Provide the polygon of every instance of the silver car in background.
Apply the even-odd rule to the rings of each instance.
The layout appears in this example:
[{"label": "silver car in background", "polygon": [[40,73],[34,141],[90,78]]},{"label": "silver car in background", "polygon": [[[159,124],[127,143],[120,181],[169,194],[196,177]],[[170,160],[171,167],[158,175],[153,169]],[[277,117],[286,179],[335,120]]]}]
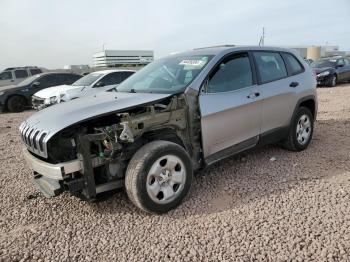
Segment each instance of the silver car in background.
[{"label": "silver car in background", "polygon": [[287,150],[298,151],[306,149],[311,141],[317,112],[316,81],[311,69],[294,50],[271,47],[224,46],[196,49],[157,60],[133,75],[117,87],[117,92],[105,92],[58,105],[35,114],[21,124],[20,129],[24,145],[24,156],[34,172],[34,183],[47,196],[55,196],[66,190],[86,200],[94,200],[99,193],[122,187],[126,189],[128,196],[136,206],[147,212],[164,213],[179,205],[189,190],[194,172],[227,157],[258,146],[278,142]]}]

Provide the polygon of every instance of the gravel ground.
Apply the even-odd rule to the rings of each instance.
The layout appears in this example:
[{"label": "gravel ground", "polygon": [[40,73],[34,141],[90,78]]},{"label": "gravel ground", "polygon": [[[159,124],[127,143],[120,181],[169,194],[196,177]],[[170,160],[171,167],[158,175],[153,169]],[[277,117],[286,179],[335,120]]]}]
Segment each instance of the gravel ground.
[{"label": "gravel ground", "polygon": [[0,115],[0,261],[30,260],[53,261],[63,260],[74,261],[169,261],[210,261],[286,260],[301,261],[350,261],[350,131],[350,84],[337,87],[319,89],[319,113],[313,141],[308,150],[298,153],[287,152],[275,146],[266,147],[244,155],[229,158],[218,163],[195,177],[189,196],[179,208],[165,215],[151,215],[141,212],[131,204],[124,192],[120,192],[105,201],[97,203],[85,203],[67,194],[51,199],[46,199],[34,189],[31,183],[31,173],[25,164],[20,152],[21,146],[18,130],[19,123],[33,112]]}]

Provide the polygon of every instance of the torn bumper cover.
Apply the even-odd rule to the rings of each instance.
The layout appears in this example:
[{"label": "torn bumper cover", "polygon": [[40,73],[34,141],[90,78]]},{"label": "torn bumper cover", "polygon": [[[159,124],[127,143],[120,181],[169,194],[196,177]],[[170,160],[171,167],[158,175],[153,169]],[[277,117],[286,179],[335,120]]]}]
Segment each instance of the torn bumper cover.
[{"label": "torn bumper cover", "polygon": [[[23,150],[23,154],[26,161],[34,173],[34,185],[47,197],[52,197],[58,195],[64,191],[63,185],[63,181],[67,175],[74,173],[84,173],[83,162],[78,159],[70,161],[57,164],[51,164],[41,160],[32,155],[25,147]],[[74,181],[76,183],[69,182],[65,183],[70,191],[75,191],[81,189],[85,187],[85,179],[81,179],[79,185]],[[91,159],[92,168],[100,166],[104,164],[104,161],[100,158],[96,157]],[[100,191],[96,189],[96,194]]]}]

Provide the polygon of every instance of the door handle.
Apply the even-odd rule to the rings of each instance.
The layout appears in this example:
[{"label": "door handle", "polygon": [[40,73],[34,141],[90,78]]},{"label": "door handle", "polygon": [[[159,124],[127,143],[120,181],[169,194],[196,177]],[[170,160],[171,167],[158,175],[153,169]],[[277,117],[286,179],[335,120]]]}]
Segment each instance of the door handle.
[{"label": "door handle", "polygon": [[255,92],[251,93],[246,97],[252,99],[257,97],[261,95],[260,94],[259,92]]},{"label": "door handle", "polygon": [[289,86],[294,88],[298,86],[299,84],[299,82],[291,82]]}]

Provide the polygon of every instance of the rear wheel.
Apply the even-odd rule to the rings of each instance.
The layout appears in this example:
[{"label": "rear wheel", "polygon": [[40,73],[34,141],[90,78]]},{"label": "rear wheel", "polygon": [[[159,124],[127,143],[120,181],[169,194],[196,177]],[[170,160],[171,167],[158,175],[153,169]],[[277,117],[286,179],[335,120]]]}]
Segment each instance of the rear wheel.
[{"label": "rear wheel", "polygon": [[9,98],[7,102],[7,109],[11,112],[22,112],[25,108],[26,102],[25,98],[24,98],[20,96],[13,96]]},{"label": "rear wheel", "polygon": [[192,168],[190,159],[186,151],[180,146],[174,143],[166,141],[154,141],[147,144],[137,151],[131,160],[126,171],[125,182],[126,191],[131,201],[138,207],[146,212],[157,213],[164,213],[178,206],[189,191],[192,179]]},{"label": "rear wheel", "polygon": [[300,107],[292,121],[291,126],[288,137],[286,139],[282,144],[285,149],[292,151],[301,151],[307,148],[312,138],[313,133],[314,121],[312,114],[308,108],[304,107]]}]

